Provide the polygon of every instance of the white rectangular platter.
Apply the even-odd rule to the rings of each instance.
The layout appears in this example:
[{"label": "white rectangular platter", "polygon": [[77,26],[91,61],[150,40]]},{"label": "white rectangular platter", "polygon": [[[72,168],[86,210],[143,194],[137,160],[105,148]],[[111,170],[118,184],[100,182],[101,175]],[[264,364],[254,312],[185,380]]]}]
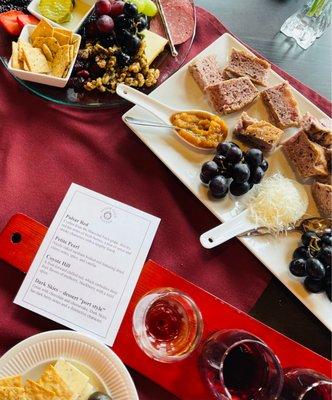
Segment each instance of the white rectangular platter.
[{"label": "white rectangular platter", "polygon": [[[202,163],[213,158],[212,154],[203,153],[188,146],[178,139],[176,135],[167,129],[154,128],[130,125],[131,129],[195,196],[222,222],[229,219],[240,211],[239,202],[242,198],[235,199],[227,196],[224,200],[212,199],[208,196],[208,190],[200,182],[199,175]],[[303,286],[302,279],[296,278],[289,273],[288,266],[294,250],[299,244],[300,236],[297,232],[276,238],[270,236],[240,239],[253,254],[327,327],[332,331],[332,319],[331,304],[325,293],[315,294],[308,293]],[[151,93],[152,97],[176,109],[190,110],[197,109],[212,111],[204,96],[189,73],[187,64]],[[210,54],[216,54],[221,67],[225,66],[230,52],[232,48],[249,50],[229,34],[225,33],[197,56],[194,60]],[[268,176],[278,171],[288,178],[296,179],[295,175],[280,149],[268,157],[269,165]],[[298,102],[302,113],[309,112],[320,119],[328,117],[293,87],[293,92]],[[268,120],[267,112],[259,99],[246,110],[251,115],[258,118]],[[136,105],[124,115],[144,119],[155,119],[152,115]],[[232,139],[232,132],[242,111],[223,116],[229,128],[228,140]],[[310,192],[310,185],[306,183],[305,187],[309,196],[310,203],[307,214],[311,216],[319,215]],[[272,70],[269,75],[268,86],[278,84],[285,80]],[[285,131],[283,140],[296,132],[298,129],[290,128]],[[200,246],[199,237],[196,246]],[[223,251],[221,245],[218,251]]]}]

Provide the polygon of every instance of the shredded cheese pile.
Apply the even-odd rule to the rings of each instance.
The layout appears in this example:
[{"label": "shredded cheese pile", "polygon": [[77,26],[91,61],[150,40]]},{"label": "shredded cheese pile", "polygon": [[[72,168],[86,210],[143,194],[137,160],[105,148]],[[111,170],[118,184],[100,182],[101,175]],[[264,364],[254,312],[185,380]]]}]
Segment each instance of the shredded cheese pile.
[{"label": "shredded cheese pile", "polygon": [[264,180],[257,187],[256,195],[249,199],[248,209],[250,218],[259,226],[267,227],[272,232],[280,232],[295,224],[306,212],[308,205],[308,197],[303,187],[295,181],[284,177],[278,173]]}]

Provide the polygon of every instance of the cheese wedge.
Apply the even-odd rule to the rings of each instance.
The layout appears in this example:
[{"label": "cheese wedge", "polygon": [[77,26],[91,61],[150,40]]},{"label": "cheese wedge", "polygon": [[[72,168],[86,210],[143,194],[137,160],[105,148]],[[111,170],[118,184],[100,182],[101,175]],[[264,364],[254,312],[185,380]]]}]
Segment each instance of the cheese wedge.
[{"label": "cheese wedge", "polygon": [[78,397],[77,400],[88,400],[91,394],[95,393],[97,390],[89,383],[87,383],[83,390]]},{"label": "cheese wedge", "polygon": [[167,39],[166,39],[155,33],[148,30],[145,30],[141,33],[144,35],[144,39],[146,43],[145,53],[147,58],[148,64],[149,66],[164,49],[167,43],[168,43]]},{"label": "cheese wedge", "polygon": [[83,373],[72,364],[62,359],[59,359],[54,367],[57,372],[73,394],[72,400],[77,400],[84,389],[87,383],[88,383],[89,377]]}]

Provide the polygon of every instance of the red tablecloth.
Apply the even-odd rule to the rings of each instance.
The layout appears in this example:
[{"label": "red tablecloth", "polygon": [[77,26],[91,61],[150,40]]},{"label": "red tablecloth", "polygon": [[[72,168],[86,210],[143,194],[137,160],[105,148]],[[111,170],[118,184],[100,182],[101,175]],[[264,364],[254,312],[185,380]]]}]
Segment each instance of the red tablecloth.
[{"label": "red tablecloth", "polygon": [[[269,282],[270,274],[250,252],[235,239],[211,251],[201,248],[198,239],[200,234],[219,222],[123,124],[120,118],[126,109],[117,110],[85,111],[67,108],[43,101],[26,91],[12,79],[2,67],[0,84],[0,230],[13,213],[24,212],[48,226],[71,182],[75,182],[160,217],[162,221],[149,255],[153,259],[244,311],[248,311],[255,303]],[[0,355],[19,341],[38,332],[58,328],[55,323],[12,304],[13,299],[23,278],[23,274],[0,262]],[[190,57],[195,55],[227,30],[214,16],[199,8],[197,36]],[[141,399],[171,400],[171,396],[144,378],[134,373]],[[284,77],[325,111],[329,112],[330,102],[279,70]]]}]

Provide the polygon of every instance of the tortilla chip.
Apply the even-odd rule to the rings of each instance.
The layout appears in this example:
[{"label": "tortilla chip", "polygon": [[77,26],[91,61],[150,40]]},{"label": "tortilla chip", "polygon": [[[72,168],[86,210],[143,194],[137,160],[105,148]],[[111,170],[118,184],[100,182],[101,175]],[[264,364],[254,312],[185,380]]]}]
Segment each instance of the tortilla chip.
[{"label": "tortilla chip", "polygon": [[68,388],[66,384],[55,369],[53,365],[49,365],[45,370],[40,378],[38,382],[42,387],[48,390],[52,391],[62,400],[72,400],[73,394]]},{"label": "tortilla chip", "polygon": [[70,39],[69,36],[63,34],[58,32],[54,32],[54,36],[57,40],[61,46],[66,45],[70,43]]},{"label": "tortilla chip", "polygon": [[36,37],[33,42],[33,47],[43,48],[41,47],[45,44],[51,51],[53,55],[54,56],[57,52],[59,50],[60,46],[56,38],[52,37]]},{"label": "tortilla chip", "polygon": [[59,33],[65,36],[68,36],[69,38],[69,43],[71,43],[73,35],[72,31],[70,31],[66,29],[56,27],[55,29],[54,27],[54,35],[55,37],[55,33]]},{"label": "tortilla chip", "polygon": [[[18,43],[16,42],[12,42],[12,68],[20,69],[20,65],[18,51]],[[0,381],[1,382],[1,378]],[[1,387],[1,383],[0,384]]]},{"label": "tortilla chip", "polygon": [[45,44],[42,45],[42,50],[47,60],[47,61],[52,62],[53,60],[53,55],[51,51],[47,45]]},{"label": "tortilla chip", "polygon": [[14,387],[23,387],[22,379],[23,378],[19,375],[15,376],[12,376],[4,378],[0,378],[0,387],[9,387],[7,386]]},{"label": "tortilla chip", "polygon": [[56,400],[56,394],[52,391],[46,389],[36,382],[29,380],[27,380],[25,387],[25,392],[26,400]]},{"label": "tortilla chip", "polygon": [[26,400],[25,393],[25,391],[23,387],[0,387],[0,399],[11,400]]},{"label": "tortilla chip", "polygon": [[64,73],[68,67],[70,63],[69,45],[64,45],[66,46],[61,46],[59,50],[56,54],[53,60],[52,67],[52,75],[56,76],[57,77],[63,77]]},{"label": "tortilla chip", "polygon": [[33,42],[36,37],[52,37],[54,32],[54,28],[45,20],[41,20],[33,31],[30,35],[31,41]]},{"label": "tortilla chip", "polygon": [[50,68],[46,58],[44,54],[41,49],[37,48],[33,48],[28,50],[24,48],[23,49],[23,53],[28,67],[31,72],[42,73],[48,73],[50,72]]}]

